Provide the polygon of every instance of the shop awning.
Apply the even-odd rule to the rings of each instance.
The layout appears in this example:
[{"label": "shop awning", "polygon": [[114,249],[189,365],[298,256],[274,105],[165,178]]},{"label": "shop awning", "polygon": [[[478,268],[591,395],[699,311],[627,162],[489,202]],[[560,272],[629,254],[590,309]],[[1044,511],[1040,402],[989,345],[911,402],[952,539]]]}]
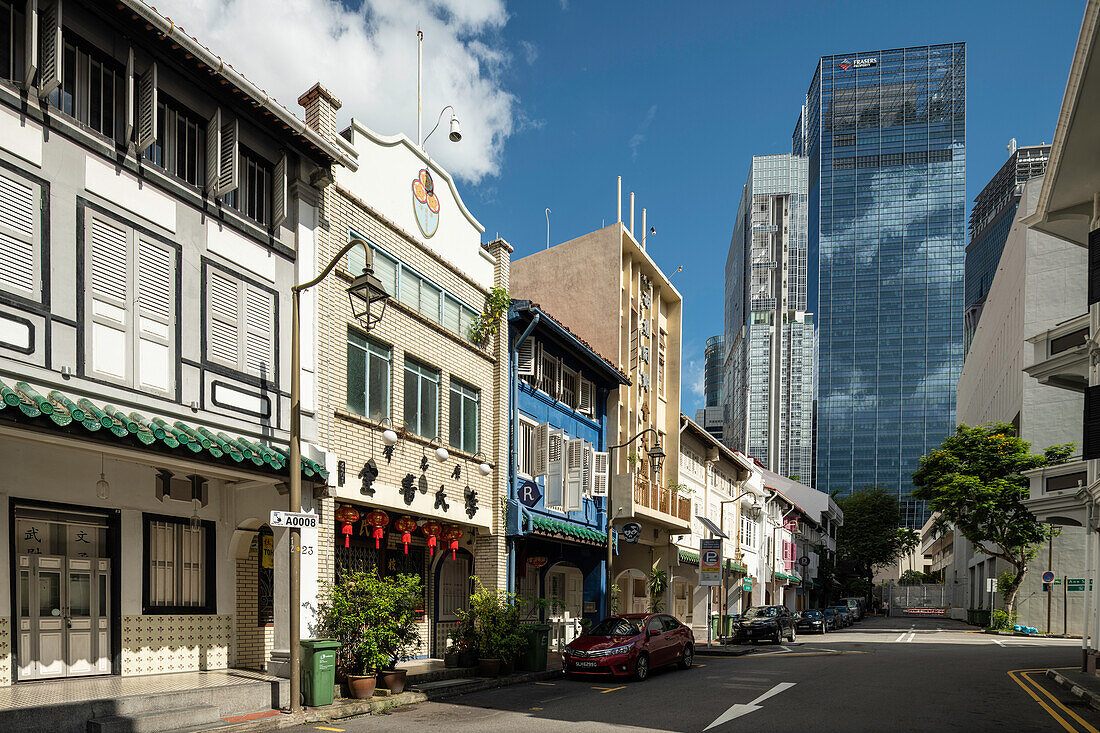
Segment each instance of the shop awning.
[{"label": "shop awning", "polygon": [[[684,549],[678,549],[678,558],[680,563],[698,565],[700,561],[699,555]],[[728,570],[744,573],[747,572],[747,568],[727,558],[726,562]]]},{"label": "shop awning", "polygon": [[523,521],[523,529],[530,532],[555,537],[559,537],[585,543],[606,545],[606,537],[603,533],[568,522],[561,521],[550,518],[524,512]]},{"label": "shop awning", "polygon": [[[177,455],[189,455],[195,458],[223,463],[250,464],[258,469],[287,474],[288,453],[281,448],[263,444],[198,425],[132,412],[126,413],[111,404],[99,405],[86,398],[73,399],[57,390],[50,391],[44,396],[24,381],[9,384],[0,379],[0,420],[34,425],[66,433],[153,449]],[[329,475],[320,464],[302,457],[302,476],[315,481],[325,481]]]}]

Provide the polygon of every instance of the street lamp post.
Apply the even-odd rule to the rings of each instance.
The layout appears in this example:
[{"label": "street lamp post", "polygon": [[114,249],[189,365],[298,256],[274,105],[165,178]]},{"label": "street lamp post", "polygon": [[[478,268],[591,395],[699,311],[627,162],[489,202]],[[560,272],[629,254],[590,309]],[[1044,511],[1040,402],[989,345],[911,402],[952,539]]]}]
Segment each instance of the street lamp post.
[{"label": "street lamp post", "polygon": [[[613,491],[610,480],[606,502],[607,527],[606,542],[607,546],[606,571],[605,616],[611,616],[612,570],[613,555],[612,498]],[[614,451],[628,446],[647,433],[652,433],[655,437],[655,445],[647,453],[650,462],[651,470],[654,475],[658,474],[665,458],[665,454],[659,442],[659,434],[652,428],[646,428],[625,442],[608,448],[608,467],[615,467]]]},{"label": "street lamp post", "polygon": [[[292,287],[291,404],[291,416],[289,448],[290,483],[289,492],[289,511],[300,512],[302,505],[300,400],[300,294],[322,281],[354,246],[363,246],[366,253],[366,266],[361,274],[355,278],[347,289],[355,317],[369,330],[381,319],[388,296],[380,281],[373,273],[371,252],[368,244],[361,239],[353,238],[328,264],[318,277]],[[292,527],[290,531],[289,563],[290,583],[289,633],[290,639],[289,659],[290,669],[290,711],[298,711],[300,704],[300,528]],[[357,296],[365,301],[366,310],[360,311],[354,302]],[[377,302],[382,304],[382,310],[372,317],[371,309]]]},{"label": "street lamp post", "polygon": [[[728,615],[728,590],[727,585],[728,577],[728,573],[726,565],[726,561],[723,557],[722,592],[722,602],[720,606],[720,612],[723,616]],[[719,509],[720,529],[724,532],[724,510],[723,508],[725,504],[738,502],[744,496],[752,494],[754,497],[754,507],[755,505],[755,492],[747,490],[733,498],[719,502]],[[736,526],[731,529],[738,538],[736,545],[738,549],[735,555],[735,559],[739,558],[739,535],[740,527]]]}]

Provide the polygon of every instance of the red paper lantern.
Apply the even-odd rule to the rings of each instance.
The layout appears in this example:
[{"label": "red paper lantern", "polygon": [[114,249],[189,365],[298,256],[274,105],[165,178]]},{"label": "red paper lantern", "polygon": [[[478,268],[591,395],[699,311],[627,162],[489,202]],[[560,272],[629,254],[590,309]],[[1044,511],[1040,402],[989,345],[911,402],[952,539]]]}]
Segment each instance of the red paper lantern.
[{"label": "red paper lantern", "polygon": [[411,540],[411,533],[417,529],[416,522],[410,517],[406,516],[398,519],[395,523],[395,528],[402,533],[401,540],[404,546],[404,553],[408,554],[408,545]]},{"label": "red paper lantern", "polygon": [[380,541],[384,535],[384,527],[388,525],[389,521],[388,515],[384,512],[380,510],[374,510],[365,516],[365,521],[374,528],[372,534],[376,542],[376,549],[380,548]]},{"label": "red paper lantern", "polygon": [[349,547],[350,541],[350,537],[353,531],[353,524],[359,520],[360,516],[359,512],[353,506],[343,505],[335,513],[335,519],[343,524],[342,533],[345,538],[345,548]]},{"label": "red paper lantern", "polygon": [[433,520],[428,520],[421,528],[422,532],[427,536],[427,542],[429,549],[430,557],[434,557],[434,549],[436,548],[438,538],[443,532],[443,527],[440,523]]},{"label": "red paper lantern", "polygon": [[532,556],[527,559],[528,564],[535,568],[541,568],[545,566],[548,562],[548,558],[544,556]]},{"label": "red paper lantern", "polygon": [[452,560],[456,559],[456,553],[460,540],[464,534],[464,530],[462,528],[455,526],[451,526],[443,533],[443,540],[448,541],[449,543],[449,548],[452,552]]}]

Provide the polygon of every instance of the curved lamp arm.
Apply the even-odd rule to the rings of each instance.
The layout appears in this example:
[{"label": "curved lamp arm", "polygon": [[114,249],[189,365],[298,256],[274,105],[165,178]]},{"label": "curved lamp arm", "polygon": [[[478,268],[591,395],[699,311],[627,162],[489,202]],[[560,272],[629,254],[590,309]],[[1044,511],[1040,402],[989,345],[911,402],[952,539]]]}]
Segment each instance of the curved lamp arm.
[{"label": "curved lamp arm", "polygon": [[647,433],[653,433],[659,440],[659,435],[654,428],[646,428],[641,431],[623,443],[618,445],[610,446],[609,449],[616,449],[625,447],[631,444],[636,440]]},{"label": "curved lamp arm", "polygon": [[447,109],[451,109],[452,113],[456,112],[455,111],[452,105],[446,105],[441,111],[435,125],[429,133],[424,139],[420,146],[423,148],[427,141],[436,130],[441,122],[443,114]]},{"label": "curved lamp arm", "polygon": [[306,290],[314,286],[323,280],[334,268],[339,261],[352,249],[356,246],[361,245],[364,247],[367,257],[367,268],[372,270],[372,256],[368,243],[359,238],[353,238],[334,257],[320,274],[310,281],[293,286],[292,290],[296,293]]}]

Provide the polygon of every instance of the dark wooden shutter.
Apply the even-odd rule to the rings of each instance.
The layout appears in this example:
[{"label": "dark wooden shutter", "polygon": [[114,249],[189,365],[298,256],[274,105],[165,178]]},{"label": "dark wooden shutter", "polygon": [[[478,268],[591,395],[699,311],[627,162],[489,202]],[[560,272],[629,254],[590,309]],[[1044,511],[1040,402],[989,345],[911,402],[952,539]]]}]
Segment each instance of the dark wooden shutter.
[{"label": "dark wooden shutter", "polygon": [[1083,447],[1083,458],[1088,459],[1095,459],[1100,458],[1100,386],[1091,386],[1086,388],[1084,402]]},{"label": "dark wooden shutter", "polygon": [[1091,231],[1089,235],[1088,258],[1088,302],[1090,305],[1094,303],[1100,302],[1100,229]]}]

